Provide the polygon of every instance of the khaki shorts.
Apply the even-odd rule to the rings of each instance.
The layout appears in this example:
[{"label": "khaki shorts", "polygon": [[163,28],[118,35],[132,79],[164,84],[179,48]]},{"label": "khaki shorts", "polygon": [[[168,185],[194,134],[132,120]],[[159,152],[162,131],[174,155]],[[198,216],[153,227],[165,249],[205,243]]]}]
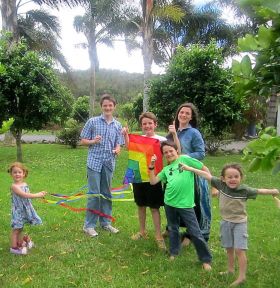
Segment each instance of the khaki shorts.
[{"label": "khaki shorts", "polygon": [[233,223],[228,221],[222,220],[220,223],[220,232],[221,244],[223,248],[230,248],[246,250],[248,249],[248,239],[247,226],[247,222],[239,223]]}]

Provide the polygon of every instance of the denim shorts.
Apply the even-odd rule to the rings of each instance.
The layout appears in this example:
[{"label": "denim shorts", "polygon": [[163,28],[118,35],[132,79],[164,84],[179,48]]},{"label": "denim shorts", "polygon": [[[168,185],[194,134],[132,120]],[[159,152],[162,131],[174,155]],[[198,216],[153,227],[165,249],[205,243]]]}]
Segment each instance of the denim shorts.
[{"label": "denim shorts", "polygon": [[239,223],[235,223],[223,220],[220,223],[221,244],[223,248],[232,248],[246,250],[248,249],[248,243],[247,222]]}]

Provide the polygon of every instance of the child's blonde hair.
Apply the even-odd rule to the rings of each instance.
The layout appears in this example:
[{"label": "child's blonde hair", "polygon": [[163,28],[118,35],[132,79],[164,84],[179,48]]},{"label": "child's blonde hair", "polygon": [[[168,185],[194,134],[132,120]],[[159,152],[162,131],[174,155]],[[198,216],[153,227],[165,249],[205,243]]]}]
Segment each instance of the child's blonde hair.
[{"label": "child's blonde hair", "polygon": [[12,174],[13,167],[14,168],[16,167],[20,169],[24,172],[25,177],[29,176],[28,175],[28,169],[20,162],[14,162],[11,164],[10,165],[8,169],[8,173]]}]

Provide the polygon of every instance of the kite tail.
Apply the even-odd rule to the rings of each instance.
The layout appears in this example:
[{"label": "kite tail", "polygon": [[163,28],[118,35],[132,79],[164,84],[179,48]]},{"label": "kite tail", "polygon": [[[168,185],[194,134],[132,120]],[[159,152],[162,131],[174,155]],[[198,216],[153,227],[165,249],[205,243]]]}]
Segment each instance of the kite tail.
[{"label": "kite tail", "polygon": [[75,208],[71,206],[64,204],[66,203],[63,203],[59,204],[59,205],[68,209],[75,212],[89,211],[89,212],[99,215],[101,217],[103,217],[108,219],[112,221],[113,222],[115,222],[116,219],[113,217],[109,215],[103,213],[97,210],[92,209],[88,208]]}]

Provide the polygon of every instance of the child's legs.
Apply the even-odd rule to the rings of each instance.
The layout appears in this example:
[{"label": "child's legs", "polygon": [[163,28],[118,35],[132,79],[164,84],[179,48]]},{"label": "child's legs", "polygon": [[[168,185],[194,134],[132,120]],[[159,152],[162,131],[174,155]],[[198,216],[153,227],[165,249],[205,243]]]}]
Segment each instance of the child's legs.
[{"label": "child's legs", "polygon": [[178,209],[180,216],[180,217],[187,228],[189,232],[192,241],[195,247],[199,260],[203,263],[210,263],[212,259],[212,257],[208,248],[208,246],[202,235],[194,210],[191,208],[180,208],[182,209]]},{"label": "child's legs", "polygon": [[21,234],[23,230],[22,228],[20,229],[13,229],[11,235],[11,247],[15,248],[18,247],[18,243],[21,239]]},{"label": "child's legs", "polygon": [[239,269],[239,274],[238,278],[241,282],[242,281],[246,279],[247,263],[246,250],[239,249],[235,249],[235,253],[238,259]]},{"label": "child's legs", "polygon": [[221,220],[220,225],[220,232],[221,246],[226,249],[227,253],[228,261],[228,266],[227,268],[230,273],[234,272],[234,235],[233,231],[234,227],[234,223],[232,223],[228,221]]},{"label": "child's legs", "polygon": [[160,210],[155,208],[150,208],[151,210],[152,217],[155,229],[155,237],[157,240],[161,240],[163,239],[161,233],[161,225]]},{"label": "child's legs", "polygon": [[239,274],[238,278],[235,282],[239,283],[243,282],[246,278],[247,264],[246,250],[248,249],[248,241],[247,226],[247,222],[243,222],[245,223],[236,223],[234,226],[234,243],[235,253],[238,259],[239,269]]},{"label": "child's legs", "polygon": [[145,229],[146,225],[145,227],[146,221],[146,207],[144,206],[137,206],[138,208],[138,214],[139,226],[140,232],[143,236],[146,232],[146,227]]},{"label": "child's legs", "polygon": [[234,271],[234,248],[227,248],[226,251],[227,251],[228,263],[227,271],[230,273],[233,273]]},{"label": "child's legs", "polygon": [[167,219],[168,225],[169,236],[170,244],[170,254],[173,255],[177,255],[179,254],[180,246],[180,241],[179,226],[180,220],[179,215],[177,212],[178,209],[170,206],[169,205],[165,205],[165,211]]},{"label": "child's legs", "polygon": [[[100,188],[100,193],[106,197],[107,197],[111,198],[112,194],[111,193],[111,185],[113,174],[113,172],[104,165],[103,166],[101,171]],[[111,216],[112,214],[112,200],[104,199],[102,196],[100,200],[101,204],[100,211],[105,214]],[[99,217],[100,225],[103,226],[111,225],[111,220],[105,217]]]},{"label": "child's legs", "polygon": [[[100,185],[101,173],[91,170],[93,169],[87,168],[88,186],[89,194],[93,194],[93,197],[89,196],[87,200],[87,207],[88,209],[92,209],[100,211],[100,206],[101,206],[99,194],[100,194]],[[87,210],[86,215],[85,222],[84,224],[85,228],[95,228],[99,217],[98,215]]]}]

